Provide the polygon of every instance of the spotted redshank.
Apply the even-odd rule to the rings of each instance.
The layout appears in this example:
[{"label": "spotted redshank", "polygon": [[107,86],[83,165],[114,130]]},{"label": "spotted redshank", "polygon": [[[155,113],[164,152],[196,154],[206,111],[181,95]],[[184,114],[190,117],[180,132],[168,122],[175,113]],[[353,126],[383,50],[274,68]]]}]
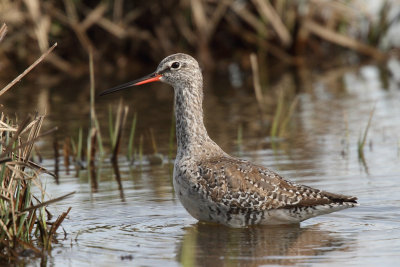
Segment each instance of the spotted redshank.
[{"label": "spotted redshank", "polygon": [[175,191],[182,204],[191,215],[200,221],[219,223],[233,227],[242,227],[258,224],[287,224],[298,223],[309,218],[356,206],[358,198],[339,194],[335,194],[290,182],[268,168],[240,159],[231,156],[224,152],[209,136],[204,125],[202,104],[203,98],[203,81],[202,74],[197,61],[191,56],[180,53],[169,56],[162,60],[155,72],[142,78],[104,91],[101,95],[112,93],[126,88],[152,82],[160,81],[171,85],[174,89],[177,143],[177,154],[174,166],[173,182]]}]

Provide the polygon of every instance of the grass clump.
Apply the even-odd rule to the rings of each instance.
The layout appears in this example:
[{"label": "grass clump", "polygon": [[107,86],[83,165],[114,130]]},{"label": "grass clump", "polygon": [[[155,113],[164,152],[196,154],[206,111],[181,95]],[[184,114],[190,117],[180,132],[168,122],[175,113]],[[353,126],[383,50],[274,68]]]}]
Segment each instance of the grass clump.
[{"label": "grass clump", "polygon": [[[21,255],[43,255],[42,250],[49,250],[59,227],[69,212],[71,208],[59,216],[55,221],[51,222],[52,216],[45,206],[68,197],[73,193],[67,194],[58,198],[49,200],[38,175],[45,173],[57,178],[56,176],[31,160],[35,143],[41,136],[54,132],[55,128],[40,136],[40,132],[44,117],[40,115],[29,116],[25,119],[15,123],[1,112],[0,117],[0,262],[1,266],[17,261]],[[5,93],[33,69],[55,48],[56,43],[23,72],[0,91],[0,96]],[[7,31],[7,27],[4,23],[0,29],[0,41],[2,41]]]},{"label": "grass clump", "polygon": [[[34,144],[40,136],[39,133],[43,122],[44,116],[31,116],[21,122],[19,126],[16,125],[3,114],[1,114],[0,121],[0,263],[12,262],[17,259],[23,251],[29,251],[39,255],[41,254],[41,248],[47,250],[51,248],[51,244],[55,237],[56,232],[62,222],[69,213],[70,208],[54,221],[50,222],[52,216],[46,208],[47,205],[60,200],[70,195],[70,194],[54,199],[45,201],[46,197],[46,193],[40,181],[39,175],[43,173],[54,175],[42,167],[30,160]],[[39,192],[37,195],[33,192]]]}]

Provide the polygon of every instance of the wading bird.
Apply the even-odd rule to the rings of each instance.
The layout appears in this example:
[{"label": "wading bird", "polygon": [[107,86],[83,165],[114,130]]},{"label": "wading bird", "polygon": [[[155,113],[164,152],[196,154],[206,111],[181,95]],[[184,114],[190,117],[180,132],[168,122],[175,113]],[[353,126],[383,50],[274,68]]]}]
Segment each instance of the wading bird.
[{"label": "wading bird", "polygon": [[174,89],[175,114],[176,118],[177,152],[174,167],[173,182],[175,191],[182,204],[193,217],[201,221],[218,223],[233,227],[242,227],[258,224],[288,224],[297,223],[312,217],[337,211],[357,205],[357,198],[338,194],[331,193],[287,181],[276,173],[265,167],[228,155],[209,137],[203,122],[203,77],[197,61],[191,56],[180,53],[169,56],[162,60],[155,72],[142,78],[104,91],[101,95],[109,94],[130,87],[158,81],[171,85]]}]

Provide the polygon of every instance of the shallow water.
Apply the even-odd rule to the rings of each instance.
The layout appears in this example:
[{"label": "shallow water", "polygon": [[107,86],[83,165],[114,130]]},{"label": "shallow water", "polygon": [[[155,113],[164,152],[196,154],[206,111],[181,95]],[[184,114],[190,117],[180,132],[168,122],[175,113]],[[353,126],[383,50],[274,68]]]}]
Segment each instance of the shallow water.
[{"label": "shallow water", "polygon": [[[91,193],[86,172],[82,171],[79,177],[61,170],[60,185],[56,185],[51,177],[43,177],[43,182],[47,182],[47,190],[54,197],[73,191],[76,195],[49,208],[56,215],[72,207],[69,217],[62,224],[67,234],[59,233],[59,242],[45,259],[33,259],[29,265],[39,265],[41,261],[50,266],[238,266],[281,265],[308,266],[397,266],[400,256],[400,63],[391,60],[383,69],[373,65],[324,73],[310,73],[299,79],[304,81],[299,85],[293,80],[285,85],[287,90],[298,92],[299,102],[286,137],[272,143],[263,125],[273,115],[274,107],[266,119],[261,120],[252,91],[235,90],[226,85],[207,88],[205,101],[206,125],[212,138],[230,153],[271,168],[290,180],[329,191],[357,196],[360,203],[358,207],[310,219],[296,226],[252,227],[242,229],[231,229],[223,226],[198,223],[183,208],[172,191],[170,167],[168,163],[161,166],[131,166],[125,160],[120,162],[123,192],[120,191],[108,162],[101,172],[98,193]],[[172,108],[172,89],[150,87],[121,94],[134,106],[139,117],[138,132],[154,127],[160,153],[168,152],[168,138]],[[57,124],[64,132],[72,134],[87,116],[87,110],[82,107],[65,112],[71,104],[57,92],[49,91],[46,98],[50,109],[45,128]],[[366,127],[371,111],[375,108],[365,147],[364,161],[360,160],[357,151],[357,143]],[[99,117],[106,116],[108,103],[115,103],[120,96],[112,96],[107,99],[100,99]],[[243,125],[243,139],[239,147],[235,142],[239,125]],[[44,155],[51,155],[51,149],[43,142],[41,149]],[[50,168],[54,162],[47,159],[43,164]],[[154,100],[156,89],[165,91]],[[39,98],[31,101],[40,109]],[[82,106],[87,99],[73,101]],[[386,80],[384,73],[391,73]]]}]

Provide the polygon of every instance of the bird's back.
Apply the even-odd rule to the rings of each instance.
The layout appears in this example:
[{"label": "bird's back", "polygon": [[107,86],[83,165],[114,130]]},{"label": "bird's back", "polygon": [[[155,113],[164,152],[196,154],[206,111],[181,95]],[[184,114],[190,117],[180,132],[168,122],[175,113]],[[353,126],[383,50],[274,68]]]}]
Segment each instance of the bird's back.
[{"label": "bird's back", "polygon": [[[243,226],[253,224],[269,224],[296,223],[312,217],[355,206],[357,198],[328,192],[289,182],[274,172],[262,166],[228,156],[218,156],[196,160],[189,164],[184,161],[178,162],[175,171],[175,188],[179,194],[182,202],[186,209],[195,217],[200,220],[217,222],[232,226]],[[183,188],[178,188],[183,184]]]}]

